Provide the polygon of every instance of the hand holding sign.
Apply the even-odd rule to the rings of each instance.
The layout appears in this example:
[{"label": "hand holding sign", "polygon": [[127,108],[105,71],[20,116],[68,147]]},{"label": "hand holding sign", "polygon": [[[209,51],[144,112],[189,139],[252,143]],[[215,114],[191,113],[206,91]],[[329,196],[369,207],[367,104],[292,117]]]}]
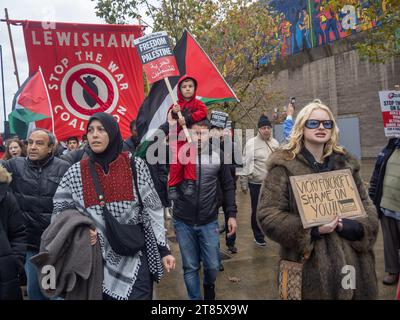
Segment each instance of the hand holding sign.
[{"label": "hand holding sign", "polygon": [[319,234],[327,234],[331,233],[335,231],[339,224],[339,217],[337,216],[329,223],[318,227]]}]

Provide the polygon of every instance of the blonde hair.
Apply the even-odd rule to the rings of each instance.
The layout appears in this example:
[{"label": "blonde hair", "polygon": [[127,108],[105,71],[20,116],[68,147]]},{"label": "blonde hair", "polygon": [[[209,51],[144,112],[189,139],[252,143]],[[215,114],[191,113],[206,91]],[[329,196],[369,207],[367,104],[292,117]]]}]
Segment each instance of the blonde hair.
[{"label": "blonde hair", "polygon": [[11,174],[1,165],[0,166],[0,183],[3,183],[10,184],[12,180]]},{"label": "blonde hair", "polygon": [[335,152],[342,154],[346,153],[343,147],[338,145],[338,130],[337,126],[336,121],[331,111],[328,106],[324,105],[319,99],[315,99],[315,100],[304,107],[299,113],[297,117],[288,143],[282,147],[282,150],[286,151],[288,155],[288,160],[292,160],[299,154],[301,150],[304,145],[304,138],[303,134],[306,120],[308,120],[312,112],[319,109],[325,111],[333,122],[333,127],[331,130],[331,137],[324,147],[322,160],[330,155]]}]

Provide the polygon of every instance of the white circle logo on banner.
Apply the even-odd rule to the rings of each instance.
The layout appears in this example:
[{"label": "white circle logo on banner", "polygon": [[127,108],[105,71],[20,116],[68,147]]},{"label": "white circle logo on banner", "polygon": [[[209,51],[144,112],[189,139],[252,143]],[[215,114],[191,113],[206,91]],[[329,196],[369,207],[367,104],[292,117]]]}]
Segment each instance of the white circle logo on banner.
[{"label": "white circle logo on banner", "polygon": [[116,107],[119,97],[117,83],[110,73],[102,67],[94,64],[85,63],[74,66],[66,73],[61,83],[61,98],[66,108],[74,115],[82,119],[88,120],[93,113],[100,112],[111,113]]}]

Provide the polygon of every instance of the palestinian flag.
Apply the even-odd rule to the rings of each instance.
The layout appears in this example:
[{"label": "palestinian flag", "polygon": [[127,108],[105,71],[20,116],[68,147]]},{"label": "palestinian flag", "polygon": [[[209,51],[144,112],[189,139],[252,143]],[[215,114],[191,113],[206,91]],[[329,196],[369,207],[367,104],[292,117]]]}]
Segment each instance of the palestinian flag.
[{"label": "palestinian flag", "polygon": [[17,134],[20,139],[26,139],[30,129],[35,127],[35,122],[47,118],[52,118],[51,111],[51,106],[43,76],[40,68],[35,73],[26,80],[15,95],[13,100],[12,111],[9,115],[10,129],[11,134]]},{"label": "palestinian flag", "polygon": [[[239,101],[233,91],[219,72],[214,64],[189,32],[185,30],[181,38],[175,46],[174,52],[180,76],[170,77],[169,80],[176,96],[178,80],[185,74],[189,74],[198,80],[197,98],[203,101],[206,105],[228,101]],[[166,121],[168,108],[172,105],[172,100],[168,93],[168,90],[164,81],[159,81],[154,83],[148,95],[145,99],[140,108],[137,116],[136,123],[140,141],[147,137],[147,133],[152,129],[156,129]]]}]

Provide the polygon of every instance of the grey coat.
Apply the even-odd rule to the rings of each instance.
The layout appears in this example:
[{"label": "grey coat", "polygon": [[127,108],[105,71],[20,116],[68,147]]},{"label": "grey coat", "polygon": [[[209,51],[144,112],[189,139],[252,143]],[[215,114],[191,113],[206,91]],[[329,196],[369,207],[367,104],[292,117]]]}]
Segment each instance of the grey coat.
[{"label": "grey coat", "polygon": [[47,265],[54,266],[56,273],[56,288],[42,289],[42,292],[49,297],[56,297],[65,295],[66,300],[102,300],[103,268],[102,258],[98,240],[93,247],[90,243],[89,229],[95,229],[93,221],[76,210],[67,210],[62,213],[54,217],[51,224],[44,232],[41,239],[40,253],[30,259],[34,263],[38,270],[39,283],[42,283],[43,277],[45,284],[50,273],[41,271]]}]

